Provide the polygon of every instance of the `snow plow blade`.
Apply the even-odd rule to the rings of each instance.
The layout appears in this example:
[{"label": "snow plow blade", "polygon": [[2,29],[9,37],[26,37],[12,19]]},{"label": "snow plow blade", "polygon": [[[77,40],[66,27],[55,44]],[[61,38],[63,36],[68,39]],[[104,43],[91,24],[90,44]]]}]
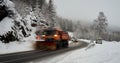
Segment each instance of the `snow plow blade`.
[{"label": "snow plow blade", "polygon": [[54,43],[56,42],[52,42],[42,41],[36,41],[35,46],[36,49],[40,49],[43,50],[41,49],[52,50],[56,50],[57,48],[56,44]]}]

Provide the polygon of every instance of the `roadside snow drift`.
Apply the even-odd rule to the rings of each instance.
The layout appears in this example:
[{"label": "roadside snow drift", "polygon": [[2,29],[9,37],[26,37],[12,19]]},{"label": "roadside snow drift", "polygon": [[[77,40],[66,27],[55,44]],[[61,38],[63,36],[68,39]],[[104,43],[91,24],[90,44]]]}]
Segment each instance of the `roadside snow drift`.
[{"label": "roadside snow drift", "polygon": [[115,42],[107,43],[109,42],[105,43],[101,45],[94,45],[96,46],[92,48],[87,50],[81,49],[83,50],[77,50],[68,56],[63,59],[63,60],[56,63],[119,63],[120,55],[120,43]]},{"label": "roadside snow drift", "polygon": [[13,42],[5,44],[5,43],[0,42],[0,54],[5,54],[10,53],[21,52],[33,50],[32,43],[33,42]]},{"label": "roadside snow drift", "polygon": [[97,44],[93,47],[86,50],[87,47],[82,49],[77,50],[65,53],[66,54],[59,55],[52,58],[48,58],[40,61],[38,60],[32,63],[120,63],[120,43],[118,42],[111,42],[103,41],[103,44]]},{"label": "roadside snow drift", "polygon": [[34,50],[34,45],[33,47],[35,39],[35,34],[33,34],[34,33],[34,29],[33,31],[32,35],[26,38],[24,38],[24,40],[19,42],[17,41],[12,42],[8,43],[4,44],[6,43],[2,43],[0,40],[0,54],[5,54],[12,53],[21,52]]},{"label": "roadside snow drift", "polygon": [[110,42],[108,44],[108,42],[101,45],[94,45],[96,46],[87,50],[83,49],[81,50],[77,50],[73,52],[69,55],[66,57],[61,61],[55,62],[58,63],[119,63],[120,55],[120,43],[114,42]]}]

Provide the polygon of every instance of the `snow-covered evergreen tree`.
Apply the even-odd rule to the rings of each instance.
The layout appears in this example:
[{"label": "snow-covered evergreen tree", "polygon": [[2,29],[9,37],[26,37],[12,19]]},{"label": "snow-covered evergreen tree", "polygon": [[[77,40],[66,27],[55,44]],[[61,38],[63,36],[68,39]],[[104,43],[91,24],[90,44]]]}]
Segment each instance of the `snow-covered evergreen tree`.
[{"label": "snow-covered evergreen tree", "polygon": [[[54,1],[50,0],[50,2],[48,3],[46,3],[46,0],[2,0],[5,2],[0,3],[0,7],[1,5],[5,5],[5,11],[3,12],[0,12],[0,16],[2,16],[2,18],[0,20],[0,29],[3,29],[3,31],[0,31],[0,40],[3,42],[8,42],[18,40],[16,41],[23,40],[23,38],[30,36],[32,30],[34,29],[38,30],[37,29],[41,30],[42,27],[47,26],[51,24],[51,26],[54,25],[55,21],[55,12],[53,3],[52,2]],[[31,25],[33,25],[36,24],[35,26],[37,25],[37,27],[32,27]],[[3,13],[3,15],[1,14]]]},{"label": "snow-covered evergreen tree", "polygon": [[[0,6],[2,6],[3,7],[4,5],[6,13],[3,14],[9,13],[5,16],[7,17],[5,17],[1,20],[0,25],[1,28],[0,29],[1,29],[0,34],[1,32],[0,37],[0,39],[1,41],[6,43],[10,41],[19,40],[17,35],[15,34],[17,33],[16,30],[14,32],[14,28],[13,30],[15,20],[14,17],[15,19],[14,15],[16,15],[15,11],[16,12],[14,8],[14,3],[10,2],[12,1],[7,0],[3,0],[1,4],[0,2]],[[2,14],[1,12],[0,14]]]},{"label": "snow-covered evergreen tree", "polygon": [[74,27],[74,37],[76,38],[80,38],[82,34],[81,31],[81,25],[79,21],[75,24],[77,25]]},{"label": "snow-covered evergreen tree", "polygon": [[4,27],[2,28],[1,29],[0,34],[1,32],[0,36],[0,40],[3,42],[8,43],[11,41],[16,41],[17,39],[17,41],[21,40],[28,35],[27,33],[26,26],[24,22],[23,20],[22,22],[22,16],[21,18],[20,14],[17,14],[19,13],[15,10],[15,6],[13,2],[9,0],[3,0],[2,4],[1,5],[1,6],[5,6],[6,8],[7,13],[8,11],[8,15],[7,16],[2,19],[4,20],[1,20],[0,25],[1,23],[0,27]]},{"label": "snow-covered evergreen tree", "polygon": [[48,9],[47,8],[48,12],[48,21],[50,26],[52,27],[56,26],[56,20],[55,22],[56,14],[54,6],[53,0],[49,0]]},{"label": "snow-covered evergreen tree", "polygon": [[95,33],[96,37],[97,40],[99,38],[104,39],[103,37],[106,32],[107,34],[107,28],[108,24],[107,19],[103,12],[99,12],[99,15],[97,19],[95,20],[94,21],[94,27],[96,35]]}]

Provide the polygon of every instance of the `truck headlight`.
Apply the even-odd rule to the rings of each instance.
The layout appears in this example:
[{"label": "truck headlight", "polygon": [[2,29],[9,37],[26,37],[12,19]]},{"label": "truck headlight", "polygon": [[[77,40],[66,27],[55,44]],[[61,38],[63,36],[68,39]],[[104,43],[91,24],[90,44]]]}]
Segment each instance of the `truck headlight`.
[{"label": "truck headlight", "polygon": [[54,37],[58,37],[57,33],[56,35],[55,33]]}]

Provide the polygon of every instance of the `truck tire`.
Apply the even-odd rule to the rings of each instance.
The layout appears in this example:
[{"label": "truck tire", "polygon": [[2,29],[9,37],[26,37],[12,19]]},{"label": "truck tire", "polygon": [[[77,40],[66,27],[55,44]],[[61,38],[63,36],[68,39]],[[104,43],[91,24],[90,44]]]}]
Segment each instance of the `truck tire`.
[{"label": "truck tire", "polygon": [[62,42],[63,44],[63,48],[67,48],[68,46],[68,41],[67,40],[63,40]]},{"label": "truck tire", "polygon": [[62,47],[62,42],[60,41],[56,41],[57,47],[57,49],[61,49]]},{"label": "truck tire", "polygon": [[68,42],[69,41],[65,40],[65,48],[68,48]]}]

